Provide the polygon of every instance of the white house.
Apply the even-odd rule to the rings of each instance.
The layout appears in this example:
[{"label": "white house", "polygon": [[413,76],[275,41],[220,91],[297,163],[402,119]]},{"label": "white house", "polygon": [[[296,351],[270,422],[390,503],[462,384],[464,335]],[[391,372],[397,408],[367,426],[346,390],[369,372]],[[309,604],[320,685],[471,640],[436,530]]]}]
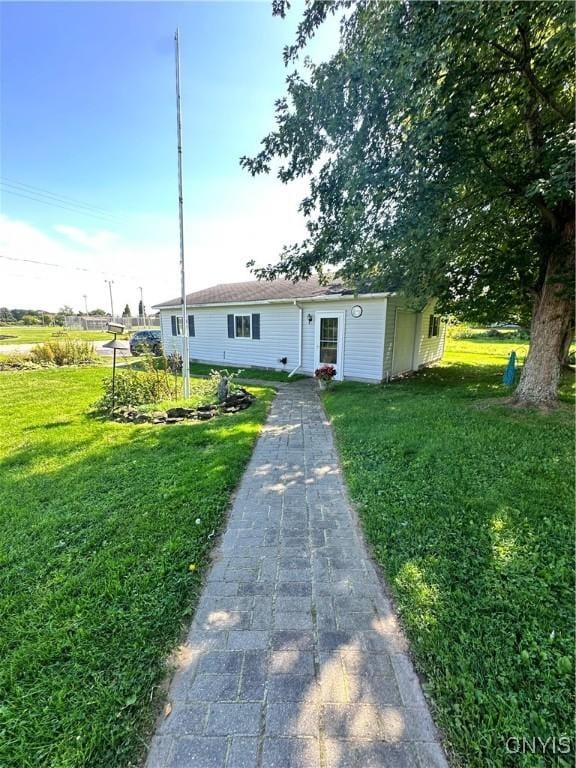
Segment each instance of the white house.
[{"label": "white house", "polygon": [[[221,365],[268,368],[312,375],[320,364],[332,364],[336,370],[336,379],[350,379],[376,383],[415,370],[440,359],[444,351],[445,325],[433,312],[434,302],[430,302],[421,313],[408,309],[405,299],[394,293],[353,293],[336,283],[322,286],[316,278],[296,283],[287,280],[243,282],[218,285],[187,295],[190,360]],[[166,354],[182,351],[182,321],[181,298],[155,305],[160,311],[163,346]]]}]

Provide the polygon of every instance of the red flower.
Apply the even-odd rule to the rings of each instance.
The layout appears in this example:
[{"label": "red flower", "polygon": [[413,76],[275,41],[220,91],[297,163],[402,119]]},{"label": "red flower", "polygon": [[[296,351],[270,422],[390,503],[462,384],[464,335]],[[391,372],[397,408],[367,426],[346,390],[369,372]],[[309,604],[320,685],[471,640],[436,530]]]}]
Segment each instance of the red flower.
[{"label": "red flower", "polygon": [[336,374],[336,369],[331,365],[323,365],[316,369],[314,374],[316,378],[325,380],[330,381]]}]

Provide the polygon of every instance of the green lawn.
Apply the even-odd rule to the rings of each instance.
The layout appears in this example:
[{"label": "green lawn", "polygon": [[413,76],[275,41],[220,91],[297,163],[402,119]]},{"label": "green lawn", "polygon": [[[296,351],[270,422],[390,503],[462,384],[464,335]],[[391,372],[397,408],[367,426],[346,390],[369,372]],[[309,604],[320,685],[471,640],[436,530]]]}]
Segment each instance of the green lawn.
[{"label": "green lawn", "polygon": [[297,374],[291,377],[287,377],[289,372],[279,371],[268,369],[252,368],[199,363],[190,363],[190,370],[192,374],[199,375],[209,375],[212,370],[227,370],[231,372],[242,371],[241,378],[246,379],[250,378],[265,381],[269,381],[290,382],[303,379],[308,377]]},{"label": "green lawn", "polygon": [[190,620],[213,538],[207,535],[219,530],[231,494],[249,458],[273,393],[270,389],[252,388],[259,398],[251,408],[236,415],[166,427],[115,424],[87,416],[87,409],[99,397],[104,371],[97,369],[51,369],[43,371],[0,373],[0,764],[4,768],[127,768],[142,752],[153,720],[151,697],[163,673],[163,660],[178,642],[184,624]]},{"label": "green lawn", "polygon": [[109,340],[113,337],[108,333],[104,331],[95,331],[73,330],[68,331],[59,327],[49,326],[45,327],[41,326],[0,326],[0,345],[25,344],[29,344],[41,342],[55,338],[61,337],[64,335],[76,338],[80,338],[87,341]]},{"label": "green lawn", "polygon": [[444,362],[458,362],[472,364],[485,364],[500,365],[503,369],[511,352],[516,351],[518,363],[522,364],[528,353],[529,341],[514,339],[493,339],[489,338],[469,339],[460,339],[448,338],[444,356]]},{"label": "green lawn", "polygon": [[[500,383],[506,355],[494,365],[494,346],[451,341],[445,363],[406,380],[380,386],[345,383],[326,393],[324,401],[333,423],[352,497],[358,506],[364,530],[385,573],[411,643],[417,668],[424,674],[454,765],[475,768],[515,766],[573,765],[574,756],[541,757],[506,754],[503,743],[508,736],[545,738],[573,733],[574,572],[574,439],[573,414],[569,405],[553,413],[508,409],[493,400],[508,393]],[[572,381],[563,383],[563,399],[570,399]]]}]

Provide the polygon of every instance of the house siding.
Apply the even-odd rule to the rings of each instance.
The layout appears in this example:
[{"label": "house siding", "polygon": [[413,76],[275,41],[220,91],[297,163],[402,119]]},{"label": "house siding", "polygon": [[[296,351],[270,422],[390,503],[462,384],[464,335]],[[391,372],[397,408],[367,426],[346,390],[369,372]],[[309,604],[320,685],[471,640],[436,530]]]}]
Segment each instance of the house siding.
[{"label": "house siding", "polygon": [[428,337],[429,320],[434,311],[436,301],[431,301],[425,308],[421,314],[417,328],[417,342],[415,352],[414,366],[416,369],[427,365],[437,361],[442,357],[444,350],[446,327],[446,323],[442,322],[440,324],[439,335],[435,337]]},{"label": "house siding", "polygon": [[[228,304],[220,307],[194,307],[189,309],[189,315],[194,315],[195,336],[189,340],[190,358],[196,361],[209,363],[291,370],[298,364],[298,309],[292,304],[259,305],[253,304],[246,306]],[[229,314],[240,315],[260,314],[260,338],[228,338],[228,318]],[[181,350],[181,339],[172,335],[171,322],[171,315],[179,313],[175,310],[161,310],[161,326],[164,350],[168,354]],[[287,357],[287,362],[284,367],[280,362],[281,357]]]},{"label": "house siding", "polygon": [[[441,359],[444,349],[446,324],[441,322],[439,336],[428,338],[429,317],[434,313],[435,302],[433,299],[418,316],[416,326],[416,337],[414,346],[413,371]],[[393,366],[396,314],[396,310],[403,310],[408,309],[404,298],[399,296],[388,298],[384,344],[383,380],[388,380],[393,374]]]},{"label": "house siding", "polygon": [[[191,307],[188,314],[194,316],[195,336],[190,338],[190,358],[196,361],[224,365],[270,368],[291,371],[298,365],[299,335],[299,307],[302,307],[302,364],[298,372],[313,375],[316,365],[315,332],[319,312],[338,312],[344,314],[343,355],[343,378],[371,382],[386,380],[392,376],[392,370],[396,309],[407,309],[406,302],[402,297],[354,297],[343,299],[308,301],[285,303],[238,305],[228,304],[217,307]],[[441,324],[439,337],[428,338],[429,318],[435,308],[433,301],[417,317],[413,356],[413,370],[440,359],[444,349],[445,323]],[[260,339],[228,338],[228,314],[260,314]],[[172,335],[171,315],[178,315],[178,309],[161,309],[161,326],[164,349],[167,354],[181,351],[181,339]],[[363,312],[360,318],[351,317],[351,308],[358,304],[362,306]],[[288,358],[285,366],[280,363],[281,357]],[[312,322],[308,322],[308,315],[312,315]]]},{"label": "house siding", "polygon": [[[317,321],[316,312],[344,312],[343,358],[344,364],[343,374],[345,379],[352,379],[371,382],[380,382],[382,377],[383,351],[383,336],[385,328],[387,298],[356,297],[346,300],[302,302],[303,312],[303,355],[302,372],[313,375],[316,365],[315,340],[315,330]],[[352,307],[359,304],[364,310],[360,318],[353,318],[350,312]],[[307,314],[313,315],[313,321],[308,323]]]}]

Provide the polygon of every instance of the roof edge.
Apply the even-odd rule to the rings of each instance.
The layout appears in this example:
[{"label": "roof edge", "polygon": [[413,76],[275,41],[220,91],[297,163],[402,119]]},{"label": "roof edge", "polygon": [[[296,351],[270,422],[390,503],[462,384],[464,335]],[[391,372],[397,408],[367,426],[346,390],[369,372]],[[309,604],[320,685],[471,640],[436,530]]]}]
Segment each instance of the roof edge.
[{"label": "roof edge", "polygon": [[[210,307],[231,306],[285,304],[292,304],[296,302],[334,301],[358,299],[387,298],[398,294],[393,290],[392,292],[334,294],[330,295],[323,294],[316,296],[309,297],[273,299],[266,299],[246,301],[239,301],[219,302],[196,304],[186,302],[187,309],[194,308]],[[178,304],[162,304],[152,305],[152,309],[181,309],[182,303]]]}]

